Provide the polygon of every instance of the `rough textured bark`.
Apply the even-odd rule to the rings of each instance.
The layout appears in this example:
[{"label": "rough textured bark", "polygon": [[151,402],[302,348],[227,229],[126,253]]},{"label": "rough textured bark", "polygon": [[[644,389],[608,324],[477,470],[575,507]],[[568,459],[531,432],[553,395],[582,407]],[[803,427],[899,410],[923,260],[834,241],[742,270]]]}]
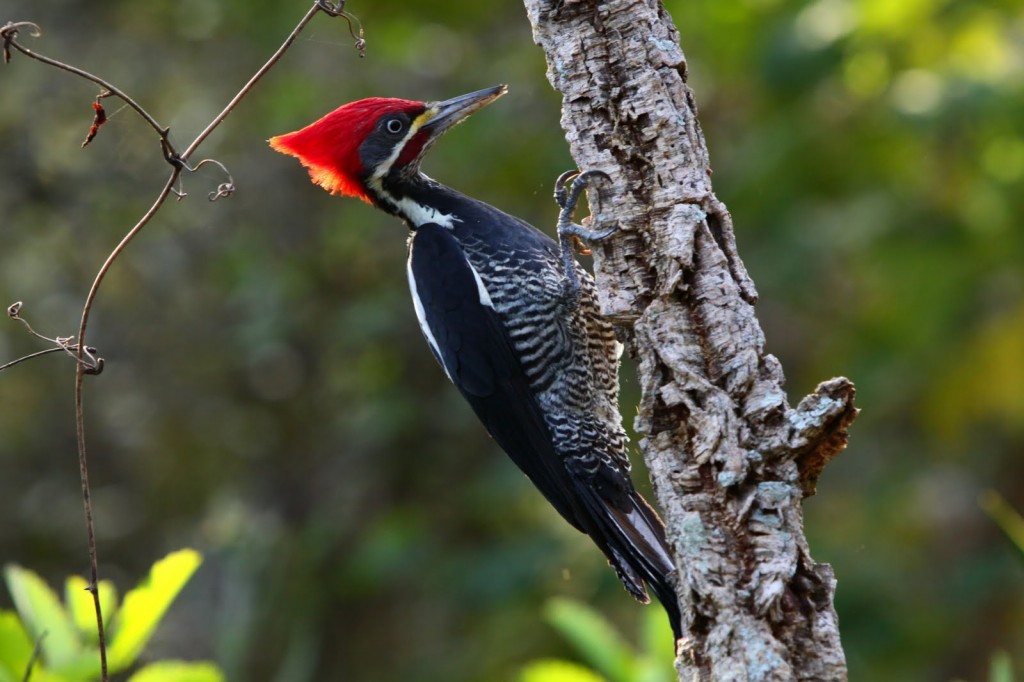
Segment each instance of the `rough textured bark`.
[{"label": "rough textured bark", "polygon": [[833,599],[836,582],[830,566],[813,562],[803,531],[802,498],[812,494],[822,467],[845,447],[847,428],[856,415],[853,386],[846,378],[829,379],[792,409],[785,398],[781,364],[764,350],[764,336],[754,313],[756,290],[738,254],[730,214],[712,192],[708,154],[698,122],[694,95],[686,83],[686,64],[672,20],[656,0],[525,0],[535,39],[547,55],[549,80],[563,95],[563,124],[574,159],[581,169],[605,171],[613,179],[593,217],[597,230],[617,223],[617,235],[593,249],[602,311],[625,329],[637,359],[643,395],[636,426],[676,555],[684,634],[676,664],[680,680],[845,680],[846,672]]}]

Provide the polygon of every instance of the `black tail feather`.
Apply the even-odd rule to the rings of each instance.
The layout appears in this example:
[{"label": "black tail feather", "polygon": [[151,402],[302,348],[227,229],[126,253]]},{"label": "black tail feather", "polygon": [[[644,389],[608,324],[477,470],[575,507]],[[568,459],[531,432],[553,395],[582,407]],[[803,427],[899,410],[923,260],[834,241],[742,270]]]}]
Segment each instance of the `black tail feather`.
[{"label": "black tail feather", "polygon": [[676,567],[668,547],[663,523],[656,513],[638,493],[632,492],[631,501],[646,524],[646,536],[653,538],[654,542],[649,545],[649,551],[640,552],[641,570],[653,593],[666,611],[676,642],[682,638],[681,623],[681,616],[676,585],[678,583]]},{"label": "black tail feather", "polygon": [[664,525],[656,513],[638,493],[631,490],[613,505],[591,488],[586,497],[591,517],[584,525],[586,531],[605,554],[627,591],[639,601],[647,604],[650,600],[645,587],[646,583],[664,608],[670,621],[676,641],[682,638],[681,615],[676,592],[676,569],[666,541]]}]

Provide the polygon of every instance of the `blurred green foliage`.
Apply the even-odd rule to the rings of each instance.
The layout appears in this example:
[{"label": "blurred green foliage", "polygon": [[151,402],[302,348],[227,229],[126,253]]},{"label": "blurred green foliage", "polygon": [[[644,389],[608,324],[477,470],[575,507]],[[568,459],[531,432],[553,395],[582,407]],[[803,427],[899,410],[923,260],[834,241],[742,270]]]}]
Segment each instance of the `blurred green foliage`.
[{"label": "blurred green foliage", "polygon": [[[512,680],[529,660],[577,655],[541,618],[546,598],[558,595],[586,602],[630,633],[644,612],[624,594],[595,548],[562,523],[488,439],[425,350],[405,291],[403,227],[359,202],[331,197],[309,184],[298,164],[267,149],[265,138],[300,127],[344,102],[375,94],[436,100],[505,81],[511,94],[460,127],[430,153],[428,174],[544,227],[554,223],[551,181],[571,164],[558,123],[559,107],[520,4],[447,0],[351,2],[367,31],[368,57],[359,60],[343,22],[320,17],[200,151],[227,164],[239,189],[229,201],[204,200],[222,178],[211,167],[183,182],[189,198],[167,205],[113,269],[94,311],[91,337],[108,368],[86,386],[91,471],[102,576],[122,584],[175,546],[197,546],[208,559],[174,605],[147,650],[156,658],[211,658],[237,680]],[[975,503],[981,490],[996,488],[1014,508],[1024,508],[1024,126],[1024,11],[1019,0],[674,0],[666,4],[679,26],[721,196],[734,214],[741,253],[759,288],[768,348],[783,360],[793,401],[830,375],[854,379],[862,412],[848,450],[826,471],[805,515],[814,557],[835,567],[838,607],[852,679],[921,680],[984,679],[997,648],[1024,666],[1024,575],[1018,554]],[[96,87],[16,55],[0,72],[0,302],[25,301],[24,317],[51,336],[73,334],[84,295],[100,262],[151,201],[167,172],[154,134],[108,99],[110,122],[83,152]],[[0,21],[31,19],[45,32],[31,47],[105,76],[139,99],[185,144],[194,137],[290,31],[308,3],[222,0],[68,2],[7,0]],[[30,566],[51,583],[87,565],[72,428],[72,363],[53,354],[0,374],[0,561]],[[19,325],[0,323],[0,361],[40,349]],[[628,417],[639,395],[627,366],[622,409]]]},{"label": "blurred green foliage", "polygon": [[[0,610],[0,682],[34,679],[38,682],[88,682],[102,678],[94,600],[83,577],[73,576],[65,580],[65,603],[61,604],[57,595],[35,572],[10,563],[4,570],[4,576],[17,612]],[[113,676],[133,667],[171,603],[201,563],[201,556],[192,549],[175,551],[155,563],[145,581],[127,593],[119,606],[115,586],[109,581],[100,581],[97,586],[103,615],[108,671]],[[136,670],[126,682],[223,682],[223,676],[213,664],[176,661],[156,661]]]},{"label": "blurred green foliage", "polygon": [[674,658],[672,630],[666,618],[656,609],[647,609],[644,613],[641,631],[642,648],[638,649],[625,640],[608,620],[594,609],[579,601],[557,598],[549,601],[544,608],[545,620],[568,641],[572,644],[588,667],[569,660],[555,659],[543,659],[531,662],[520,673],[519,682],[591,682],[605,680],[609,682],[673,682],[678,678],[672,664]]}]

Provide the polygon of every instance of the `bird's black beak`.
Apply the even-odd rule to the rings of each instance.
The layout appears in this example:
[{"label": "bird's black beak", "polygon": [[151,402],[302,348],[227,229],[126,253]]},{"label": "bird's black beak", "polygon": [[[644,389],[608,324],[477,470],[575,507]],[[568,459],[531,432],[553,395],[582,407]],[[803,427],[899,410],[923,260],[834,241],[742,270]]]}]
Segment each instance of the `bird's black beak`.
[{"label": "bird's black beak", "polygon": [[421,115],[425,120],[420,129],[429,132],[432,139],[436,139],[446,131],[472,114],[507,93],[507,86],[503,84],[497,86],[462,95],[443,101],[429,104],[425,112]]}]

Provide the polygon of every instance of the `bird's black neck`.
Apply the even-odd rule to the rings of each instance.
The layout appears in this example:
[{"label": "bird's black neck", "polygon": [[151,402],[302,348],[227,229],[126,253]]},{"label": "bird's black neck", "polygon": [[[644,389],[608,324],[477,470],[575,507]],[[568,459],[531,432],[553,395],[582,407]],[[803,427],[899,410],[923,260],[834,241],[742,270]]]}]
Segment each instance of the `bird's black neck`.
[{"label": "bird's black neck", "polygon": [[451,230],[456,239],[471,251],[484,253],[544,254],[542,258],[558,260],[558,246],[549,236],[522,220],[488,204],[465,195],[417,172],[400,178],[391,174],[379,185],[379,191],[370,190],[374,204],[383,210],[404,220],[413,232],[424,224],[436,224]]},{"label": "bird's black neck", "polygon": [[414,230],[425,223],[434,223],[451,228],[456,222],[465,223],[481,212],[495,209],[431,179],[418,171],[414,173],[397,175],[393,173],[383,178],[378,187],[369,187],[369,195],[377,207],[404,220]]}]

